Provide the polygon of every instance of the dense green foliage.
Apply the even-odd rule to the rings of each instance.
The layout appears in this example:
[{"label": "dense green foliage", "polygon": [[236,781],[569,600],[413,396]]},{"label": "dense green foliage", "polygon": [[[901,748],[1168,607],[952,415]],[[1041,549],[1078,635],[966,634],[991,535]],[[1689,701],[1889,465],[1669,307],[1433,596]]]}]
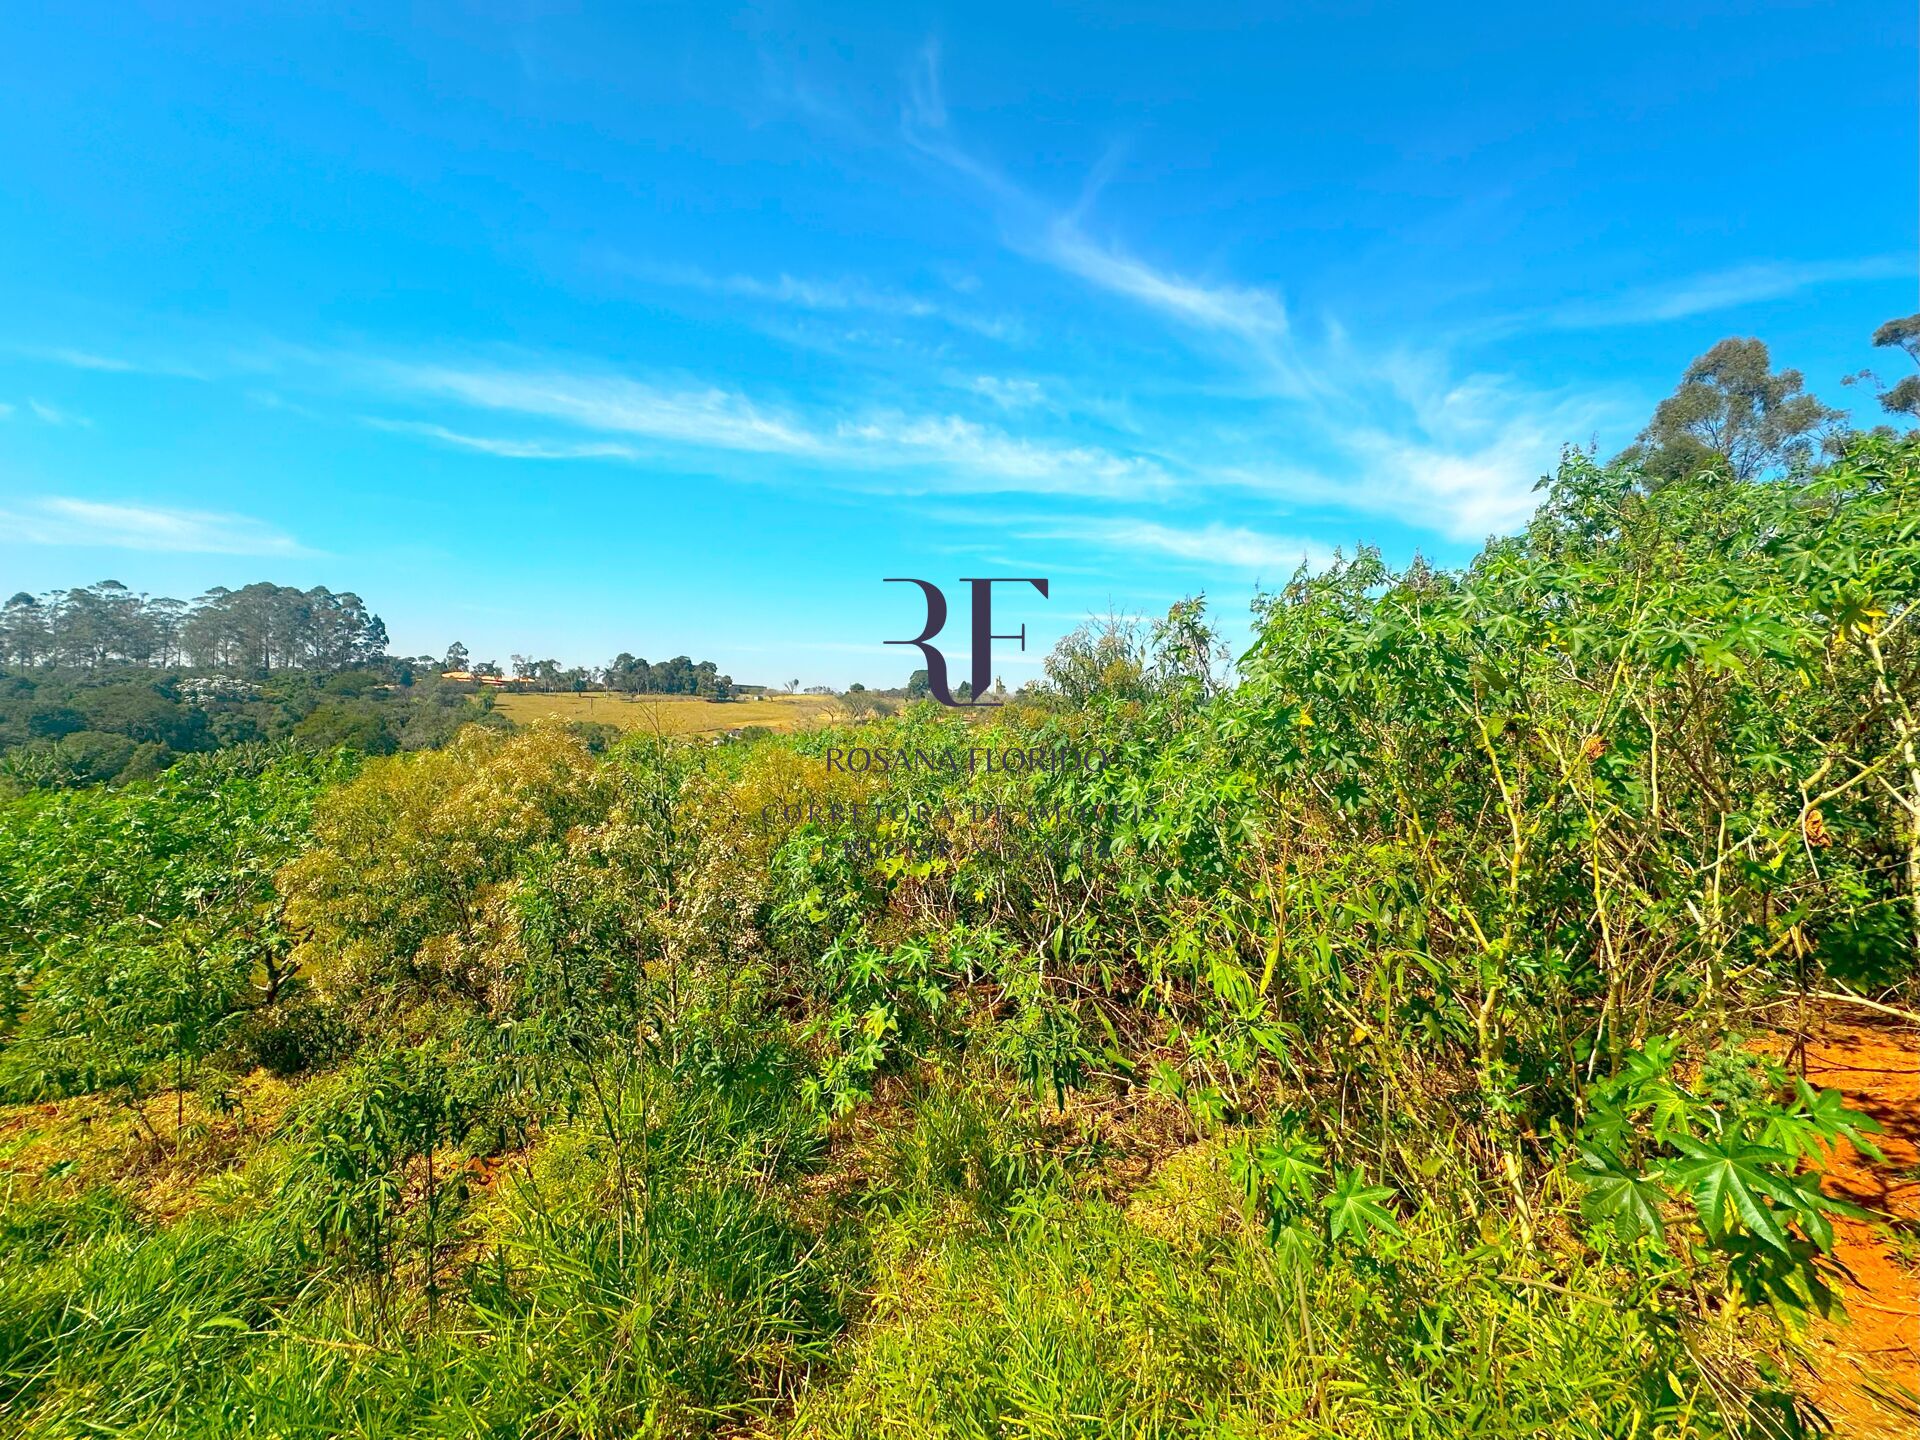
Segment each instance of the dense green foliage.
[{"label": "dense green foliage", "polygon": [[[1233,685],[1198,601],[1146,631],[1096,627],[1060,648],[1047,686],[991,713],[923,705],[844,729],[710,747],[631,736],[597,754],[564,727],[463,731],[445,748],[359,760],[260,747],[195,760],[125,789],[29,795],[0,810],[0,957],[8,967],[0,1083],[16,1111],[0,1225],[0,1410],[21,1433],[1049,1435],[1780,1435],[1809,1421],[1787,1360],[1806,1317],[1831,1307],[1832,1200],[1808,1166],[1836,1135],[1870,1147],[1872,1125],[1744,1045],[1773,1007],[1830,988],[1912,995],[1919,933],[1920,444],[1869,438],[1810,478],[1661,477],[1568,456],[1531,527],[1455,573],[1355,556],[1265,598]],[[850,748],[1020,755],[1019,765],[850,773],[825,761]]]},{"label": "dense green foliage", "polygon": [[651,662],[623,651],[606,665],[603,676],[607,688],[618,693],[692,695],[713,699],[732,698],[734,686],[731,676],[720,674],[713,661],[694,662],[684,654],[662,662]]},{"label": "dense green foliage", "polygon": [[336,671],[286,671],[251,679],[219,675],[162,674],[122,667],[97,671],[29,670],[0,674],[0,794],[142,780],[161,773],[179,757],[260,743],[291,741],[316,751],[342,746],[370,755],[442,745],[464,725],[504,723],[490,711],[490,697],[397,666]]}]

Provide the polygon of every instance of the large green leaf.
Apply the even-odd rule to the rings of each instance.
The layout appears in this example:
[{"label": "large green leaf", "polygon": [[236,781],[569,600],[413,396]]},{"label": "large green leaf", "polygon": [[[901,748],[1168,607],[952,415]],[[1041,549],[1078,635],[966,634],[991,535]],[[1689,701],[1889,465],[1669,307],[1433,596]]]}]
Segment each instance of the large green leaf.
[{"label": "large green leaf", "polygon": [[1321,1202],[1329,1214],[1329,1233],[1336,1242],[1344,1235],[1363,1245],[1372,1232],[1382,1232],[1396,1238],[1405,1238],[1394,1215],[1382,1202],[1391,1198],[1393,1192],[1386,1187],[1368,1186],[1361,1170],[1357,1166],[1338,1175],[1333,1190]]},{"label": "large green leaf", "polygon": [[1765,1140],[1800,1157],[1815,1153],[1810,1141],[1815,1137],[1829,1143],[1844,1139],[1869,1161],[1880,1164],[1885,1156],[1866,1135],[1881,1133],[1883,1127],[1870,1116],[1848,1108],[1841,1093],[1831,1088],[1816,1091],[1803,1079],[1796,1079],[1796,1103],[1768,1123]]},{"label": "large green leaf", "polygon": [[1804,1197],[1781,1175],[1794,1161],[1786,1151],[1749,1142],[1737,1136],[1723,1136],[1711,1143],[1677,1135],[1673,1141],[1685,1158],[1665,1163],[1663,1173],[1692,1197],[1704,1228],[1717,1239],[1726,1234],[1729,1210],[1747,1232],[1783,1253],[1790,1253],[1789,1238],[1775,1210],[1765,1202],[1771,1198],[1795,1213],[1804,1206]]},{"label": "large green leaf", "polygon": [[1664,1241],[1664,1224],[1658,1207],[1667,1196],[1657,1182],[1628,1168],[1612,1150],[1596,1144],[1581,1151],[1581,1167],[1573,1173],[1585,1188],[1581,1212],[1591,1224],[1611,1222],[1621,1240],[1631,1242],[1647,1234]]}]

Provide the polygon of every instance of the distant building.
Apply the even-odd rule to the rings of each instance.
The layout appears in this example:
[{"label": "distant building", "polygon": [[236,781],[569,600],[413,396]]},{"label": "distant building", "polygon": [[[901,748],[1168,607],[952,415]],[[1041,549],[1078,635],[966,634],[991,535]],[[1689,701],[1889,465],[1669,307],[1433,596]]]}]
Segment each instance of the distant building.
[{"label": "distant building", "polygon": [[440,679],[450,682],[476,684],[489,688],[523,690],[531,687],[532,681],[524,678],[495,675],[477,675],[470,671],[454,670],[440,672]]}]

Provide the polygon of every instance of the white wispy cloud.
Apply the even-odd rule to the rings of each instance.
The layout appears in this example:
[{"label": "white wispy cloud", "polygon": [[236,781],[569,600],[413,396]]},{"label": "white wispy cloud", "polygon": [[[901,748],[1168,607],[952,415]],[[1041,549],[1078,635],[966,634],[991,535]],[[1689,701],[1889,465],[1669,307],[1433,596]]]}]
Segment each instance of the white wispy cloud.
[{"label": "white wispy cloud", "polygon": [[6,351],[31,359],[79,370],[111,374],[140,375],[204,380],[205,375],[199,368],[171,361],[136,359],[63,345],[30,345],[6,343],[0,345]]},{"label": "white wispy cloud", "polygon": [[1513,532],[1525,523],[1540,501],[1533,487],[1557,462],[1567,433],[1522,413],[1501,426],[1481,442],[1443,445],[1422,437],[1371,431],[1357,432],[1349,442],[1359,477],[1319,485],[1319,493],[1354,508],[1439,533],[1459,542],[1477,543],[1492,535]]},{"label": "white wispy cloud", "polygon": [[313,554],[291,537],[262,521],[247,516],[132,504],[117,504],[50,496],[29,502],[18,510],[0,510],[0,528],[17,543],[66,547],[265,556],[299,556]]},{"label": "white wispy cloud", "polygon": [[[1342,422],[1313,432],[1311,449],[1280,460],[1228,463],[1213,474],[1223,484],[1246,487],[1268,500],[1376,516],[1462,542],[1475,543],[1523,525],[1540,501],[1533,487],[1556,464],[1564,446],[1621,424],[1628,410],[1628,399],[1606,388],[1557,394],[1538,393],[1498,376],[1477,375],[1455,380],[1431,359],[1392,353],[1379,358],[1372,372],[1375,390],[1339,406]],[[1264,448],[1286,457],[1288,446],[1274,443]]]},{"label": "white wispy cloud", "polygon": [[414,434],[463,448],[504,458],[543,460],[613,459],[638,460],[643,452],[633,446],[617,442],[533,440],[473,435],[428,422],[398,421],[369,417],[366,422],[375,428],[395,433]]},{"label": "white wispy cloud", "polygon": [[1320,569],[1332,559],[1332,549],[1312,540],[1266,534],[1252,529],[1215,522],[1200,527],[1178,527],[1148,520],[1124,518],[1090,518],[1076,521],[1069,527],[1029,532],[1022,538],[1082,541],[1110,549],[1154,554],[1194,563],[1201,568],[1234,570],[1272,578],[1290,573],[1302,563]]},{"label": "white wispy cloud", "polygon": [[30,398],[27,402],[29,409],[33,415],[45,424],[61,427],[90,427],[93,422],[88,418],[75,412],[62,409],[35,399]]},{"label": "white wispy cloud", "polygon": [[948,121],[940,74],[940,47],[937,40],[929,39],[924,43],[907,72],[906,114],[911,123],[930,130],[944,130]]},{"label": "white wispy cloud", "polygon": [[1208,281],[1152,264],[1113,240],[1099,241],[1089,234],[1085,218],[1120,151],[1111,148],[1071,209],[1052,207],[1008,177],[998,166],[971,152],[952,135],[940,77],[940,51],[929,42],[908,72],[901,133],[910,147],[981,189],[991,200],[1010,248],[1161,316],[1199,336],[1236,341],[1248,347],[1271,383],[1286,393],[1304,396],[1316,389],[1311,371],[1300,363],[1292,345],[1287,305],[1274,287]]},{"label": "white wispy cloud", "polygon": [[[670,388],[605,373],[548,369],[514,370],[379,362],[360,367],[396,391],[442,397],[477,410],[537,416],[599,434],[632,435],[697,449],[785,458],[827,471],[837,480],[872,490],[890,484],[1110,497],[1165,491],[1174,481],[1162,465],[1151,457],[1121,454],[1097,446],[1012,434],[961,416],[875,411],[855,416],[804,417],[723,388]],[[436,423],[382,419],[375,423],[509,458],[639,458],[629,447],[613,444],[484,436]]]},{"label": "white wispy cloud", "polygon": [[1048,404],[1044,388],[1033,380],[981,375],[972,378],[968,383],[968,389],[987,398],[1002,408],[1010,411],[1039,407]]},{"label": "white wispy cloud", "polygon": [[[648,382],[579,366],[484,367],[451,363],[356,362],[395,399],[439,398],[476,412],[546,419],[575,432],[557,436],[498,435],[437,421],[373,417],[374,426],[508,459],[645,461],[662,445],[792,462],[843,488],[900,493],[939,491],[1020,493],[1120,501],[1202,496],[1208,490],[1252,489],[1269,500],[1378,515],[1469,543],[1519,526],[1538,502],[1532,487],[1569,441],[1583,438],[1611,420],[1607,398],[1542,396],[1495,375],[1455,377],[1436,354],[1404,351],[1359,355],[1342,340],[1325,349],[1326,372],[1335,381],[1311,408],[1283,402],[1270,422],[1240,435],[1175,438],[1151,453],[1127,453],[1057,434],[1021,434],[965,416],[877,410],[848,414],[763,403],[733,389]],[[970,387],[1016,412],[1041,397],[1037,384],[980,378]],[[1259,557],[1263,567],[1279,553],[1249,548],[1259,537],[1228,527],[1212,534],[1217,556]],[[1129,532],[1135,545],[1170,554],[1180,532],[1149,525]],[[1248,462],[1249,451],[1315,453],[1316,461]]]},{"label": "white wispy cloud", "polygon": [[[1370,346],[1331,319],[1302,334],[1277,286],[1204,279],[1150,262],[1117,241],[1093,239],[1087,215],[1119,150],[1110,149],[1072,208],[1051,207],[955,140],[939,72],[939,51],[928,46],[910,72],[901,133],[910,147],[976,186],[998,218],[1008,248],[1163,318],[1199,352],[1236,374],[1248,409],[1265,413],[1233,434],[1195,432],[1160,449],[1180,454],[1190,474],[1219,484],[1252,486],[1272,498],[1385,516],[1459,540],[1476,540],[1521,524],[1535,507],[1534,485],[1567,443],[1581,440],[1613,415],[1611,397],[1574,401],[1525,387],[1506,375],[1456,373],[1442,337],[1419,349],[1401,340]],[[1818,283],[1841,273],[1816,267],[1791,274],[1741,274],[1645,302],[1669,309],[1767,285]],[[1293,458],[1283,464],[1248,461],[1243,453],[1258,446]]]},{"label": "white wispy cloud", "polygon": [[821,454],[821,440],[795,421],[762,410],[742,395],[719,387],[671,390],[619,376],[555,371],[519,371],[432,365],[391,364],[380,367],[401,388],[442,396],[475,408],[537,415],[596,431],[646,436],[660,440],[739,451],[801,455]]},{"label": "white wispy cloud", "polygon": [[603,262],[613,269],[649,283],[744,299],[764,305],[822,314],[869,314],[897,320],[934,321],[997,340],[1017,340],[1024,332],[1017,318],[983,313],[920,294],[877,285],[857,277],[808,277],[782,272],[770,278],[742,273],[715,274],[698,266],[637,261],[621,256],[606,256]]},{"label": "white wispy cloud", "polygon": [[1118,455],[1100,448],[1012,436],[957,416],[884,416],[840,425],[835,435],[849,445],[848,456],[869,465],[926,464],[969,477],[977,486],[1033,492],[1119,496],[1163,489],[1172,482],[1163,469],[1153,460]]},{"label": "white wispy cloud", "polygon": [[1062,268],[1099,287],[1166,314],[1180,323],[1255,339],[1286,337],[1289,327],[1285,304],[1277,293],[1265,288],[1207,284],[1162,270],[1116,248],[1097,245],[1086,236],[1072,217],[1061,217],[1049,226],[1040,252]]},{"label": "white wispy cloud", "polygon": [[41,358],[75,368],[113,373],[138,373],[142,367],[124,359],[63,347],[57,347],[38,352]]},{"label": "white wispy cloud", "polygon": [[1282,295],[1272,287],[1205,282],[1153,265],[1113,243],[1098,244],[1084,232],[1078,210],[1052,218],[1037,241],[1022,242],[1016,247],[1093,286],[1161,316],[1217,352],[1221,347],[1275,398],[1320,401],[1332,394],[1324,365],[1296,339]]},{"label": "white wispy cloud", "polygon": [[636,273],[663,283],[812,310],[825,311],[863,310],[912,318],[935,317],[943,312],[934,302],[905,293],[877,288],[858,280],[805,278],[783,273],[772,279],[742,274],[714,275],[690,266],[634,266]]},{"label": "white wispy cloud", "polygon": [[1914,278],[1920,269],[1911,257],[1883,256],[1828,262],[1757,262],[1661,284],[1627,289],[1614,294],[1575,301],[1548,312],[1543,318],[1552,328],[1587,329],[1659,323],[1785,297],[1808,288],[1869,280]]}]

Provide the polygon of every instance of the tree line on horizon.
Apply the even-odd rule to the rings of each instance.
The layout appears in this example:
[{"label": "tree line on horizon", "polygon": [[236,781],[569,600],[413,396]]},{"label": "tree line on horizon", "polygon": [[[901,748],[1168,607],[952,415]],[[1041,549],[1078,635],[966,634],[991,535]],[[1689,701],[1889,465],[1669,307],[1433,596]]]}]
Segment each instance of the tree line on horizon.
[{"label": "tree line on horizon", "polygon": [[0,609],[0,664],[19,669],[57,668],[93,672],[118,667],[272,673],[287,670],[343,671],[383,659],[388,641],[385,625],[356,594],[317,587],[307,590],[261,581],[233,590],[218,586],[192,602],[137,593],[115,579],[36,595],[18,591]]},{"label": "tree line on horizon", "polygon": [[[291,742],[317,751],[340,747],[368,755],[437,748],[468,724],[511,728],[484,688],[445,678],[501,675],[498,664],[472,661],[458,642],[443,657],[390,655],[385,625],[356,594],[257,582],[236,590],[218,586],[192,603],[138,593],[115,580],[37,595],[21,591],[0,607],[0,794],[149,780],[188,755],[260,743]],[[581,690],[604,683],[617,691],[732,699],[738,687],[714,663],[681,656],[654,665],[624,653],[603,670],[513,655],[512,674],[535,688]]]},{"label": "tree line on horizon", "polygon": [[[331,673],[371,667],[391,670],[395,681],[409,684],[415,671],[449,671],[492,677],[505,673],[495,661],[473,661],[466,646],[456,641],[443,656],[390,656],[386,626],[358,595],[318,586],[305,590],[261,580],[235,590],[219,585],[192,602],[136,592],[118,580],[41,593],[16,592],[0,608],[0,668],[21,671],[64,670],[90,675],[120,670],[198,671],[261,678],[288,671]],[[737,687],[713,662],[682,655],[654,664],[624,651],[603,667],[564,667],[556,660],[513,654],[511,675],[544,688],[584,689],[597,684],[626,693],[680,694],[729,699]]]}]

